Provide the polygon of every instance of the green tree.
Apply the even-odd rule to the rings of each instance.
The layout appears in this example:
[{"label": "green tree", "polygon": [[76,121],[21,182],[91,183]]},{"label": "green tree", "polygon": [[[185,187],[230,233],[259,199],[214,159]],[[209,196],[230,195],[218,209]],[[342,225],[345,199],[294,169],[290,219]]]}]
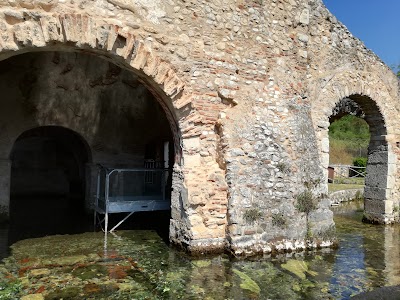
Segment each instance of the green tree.
[{"label": "green tree", "polygon": [[353,141],[358,143],[364,146],[368,146],[369,141],[370,137],[369,127],[367,123],[361,118],[350,115],[347,115],[332,123],[329,129],[329,135],[331,139],[346,141]]}]

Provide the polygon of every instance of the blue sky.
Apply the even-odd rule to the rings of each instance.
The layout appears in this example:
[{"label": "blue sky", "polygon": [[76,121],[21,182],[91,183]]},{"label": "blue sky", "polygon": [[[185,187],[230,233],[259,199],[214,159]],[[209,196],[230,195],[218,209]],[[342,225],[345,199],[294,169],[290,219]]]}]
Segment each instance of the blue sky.
[{"label": "blue sky", "polygon": [[322,0],[327,7],[336,17],[340,21],[347,27],[352,34],[364,42],[364,44],[381,58],[384,62],[390,66],[400,64],[400,32],[398,23],[400,14],[400,0],[395,0]]}]

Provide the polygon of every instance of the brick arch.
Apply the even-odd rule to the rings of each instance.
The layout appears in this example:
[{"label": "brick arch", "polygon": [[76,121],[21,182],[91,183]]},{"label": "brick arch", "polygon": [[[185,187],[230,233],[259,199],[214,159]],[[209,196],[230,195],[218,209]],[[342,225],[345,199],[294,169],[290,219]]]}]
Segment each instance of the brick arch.
[{"label": "brick arch", "polygon": [[[185,93],[185,83],[180,78],[171,64],[157,55],[145,41],[135,34],[134,30],[127,26],[120,26],[87,15],[77,14],[55,14],[47,15],[43,14],[36,19],[12,20],[6,20],[8,30],[0,35],[0,61],[12,56],[28,52],[39,51],[70,51],[90,53],[110,61],[115,64],[131,71],[138,75],[143,84],[151,91],[164,110],[173,134],[176,154],[176,162],[181,162],[181,131],[184,131],[182,120],[178,120],[178,115],[182,115],[181,110],[190,107],[191,97]],[[185,115],[191,114],[186,110]]]},{"label": "brick arch", "polygon": [[327,182],[327,169],[329,162],[329,138],[328,133],[329,119],[335,106],[345,98],[350,98],[358,104],[365,113],[365,119],[370,126],[371,136],[369,148],[365,195],[365,216],[371,221],[382,223],[392,223],[397,218],[394,207],[399,205],[395,192],[398,186],[396,178],[397,159],[395,159],[396,137],[394,130],[398,122],[396,117],[399,106],[380,78],[371,73],[355,72],[336,73],[328,79],[324,78],[313,84],[315,88],[311,113],[318,143],[322,167],[325,175],[324,182]]},{"label": "brick arch", "polygon": [[[13,56],[30,52],[49,51],[66,51],[91,54],[109,61],[118,66],[136,74],[143,84],[151,92],[162,107],[169,122],[174,141],[175,157],[175,163],[172,175],[171,214],[170,227],[170,238],[173,243],[188,245],[193,243],[196,238],[189,226],[188,215],[184,212],[190,186],[188,186],[183,156],[183,140],[187,134],[197,130],[193,123],[198,117],[198,112],[192,108],[192,100],[196,97],[190,93],[185,81],[181,79],[173,65],[167,60],[160,56],[162,49],[155,51],[151,46],[151,41],[145,40],[132,28],[127,25],[111,23],[116,21],[105,20],[84,14],[62,14],[55,12],[47,12],[39,7],[37,14],[30,14],[22,19],[12,17],[8,19],[0,16],[0,28],[6,26],[8,30],[2,30],[0,34],[0,61]],[[9,182],[10,161],[0,159],[0,168],[4,169],[4,176],[0,178],[0,182]],[[0,207],[4,207],[7,214],[9,207],[9,190],[4,190],[0,195]]]},{"label": "brick arch", "polygon": [[378,77],[371,73],[366,73],[349,71],[347,72],[332,74],[323,78],[316,80],[309,84],[312,89],[311,97],[312,103],[312,115],[314,120],[323,117],[323,118],[328,117],[332,114],[332,109],[343,99],[353,95],[357,95],[366,96],[376,103],[377,107],[385,120],[385,122],[388,126],[393,125],[392,119],[387,117],[392,109],[396,102],[383,81]]},{"label": "brick arch", "polygon": [[10,153],[8,158],[11,160],[12,153],[14,149],[16,142],[26,137],[26,136],[30,136],[31,133],[35,133],[35,136],[45,136],[49,133],[54,135],[54,132],[59,131],[67,134],[75,140],[77,144],[80,144],[80,148],[84,150],[87,162],[92,164],[93,160],[93,150],[86,139],[82,134],[75,130],[64,126],[58,125],[38,125],[36,126],[30,126],[26,128],[16,136],[12,138]]}]

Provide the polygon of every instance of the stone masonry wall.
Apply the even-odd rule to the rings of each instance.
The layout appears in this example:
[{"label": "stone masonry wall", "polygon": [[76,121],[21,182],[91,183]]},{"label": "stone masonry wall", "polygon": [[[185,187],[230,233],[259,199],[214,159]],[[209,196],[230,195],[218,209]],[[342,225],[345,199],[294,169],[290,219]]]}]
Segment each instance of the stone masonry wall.
[{"label": "stone masonry wall", "polygon": [[374,141],[379,149],[381,134],[385,129],[383,152],[388,153],[389,162],[378,166],[389,175],[390,187],[372,186],[371,190],[387,195],[388,202],[392,208],[398,191],[396,131],[398,107],[398,82],[388,68],[335,20],[319,0],[232,0],[228,1],[138,0],[114,0],[54,2],[50,0],[29,0],[2,1],[0,8],[0,60],[24,52],[49,50],[89,52],[114,63],[136,74],[159,101],[170,123],[177,151],[173,184],[172,217],[170,228],[170,240],[194,251],[220,250],[227,248],[238,254],[331,245],[334,226],[327,196],[327,130],[332,110],[341,99],[360,94],[370,109],[370,123],[376,123]]},{"label": "stone masonry wall", "polygon": [[308,89],[313,105],[313,121],[319,142],[319,146],[323,169],[325,169],[329,161],[329,146],[328,133],[329,119],[332,115],[332,109],[343,99],[348,97],[357,103],[365,114],[365,119],[370,126],[371,138],[367,170],[365,197],[365,216],[371,221],[382,223],[391,223],[398,219],[399,195],[398,167],[399,151],[399,122],[397,116],[400,108],[399,103],[399,81],[390,69],[375,55],[363,45],[361,41],[354,37],[323,5],[320,1],[313,1],[310,6],[312,12],[308,36],[308,50],[310,64],[308,78]]}]

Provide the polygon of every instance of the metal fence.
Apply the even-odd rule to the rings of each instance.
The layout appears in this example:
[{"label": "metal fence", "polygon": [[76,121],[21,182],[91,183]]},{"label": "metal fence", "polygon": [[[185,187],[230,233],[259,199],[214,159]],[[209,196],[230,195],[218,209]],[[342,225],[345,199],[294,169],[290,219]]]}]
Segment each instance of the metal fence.
[{"label": "metal fence", "polygon": [[328,170],[328,178],[329,182],[335,183],[335,181],[352,178],[365,178],[366,174],[366,168],[364,167],[360,167],[349,165],[340,165],[336,164],[338,165],[329,165]]},{"label": "metal fence", "polygon": [[[170,210],[170,198],[168,186],[170,170],[162,168],[108,168],[100,165],[98,166],[97,187],[97,191],[94,203],[94,225],[104,225],[103,231],[107,232],[108,228],[108,214],[113,213],[129,213],[125,218],[110,230],[111,233],[114,230],[135,212],[141,211]],[[105,217],[103,219],[99,218],[101,214]]]}]

